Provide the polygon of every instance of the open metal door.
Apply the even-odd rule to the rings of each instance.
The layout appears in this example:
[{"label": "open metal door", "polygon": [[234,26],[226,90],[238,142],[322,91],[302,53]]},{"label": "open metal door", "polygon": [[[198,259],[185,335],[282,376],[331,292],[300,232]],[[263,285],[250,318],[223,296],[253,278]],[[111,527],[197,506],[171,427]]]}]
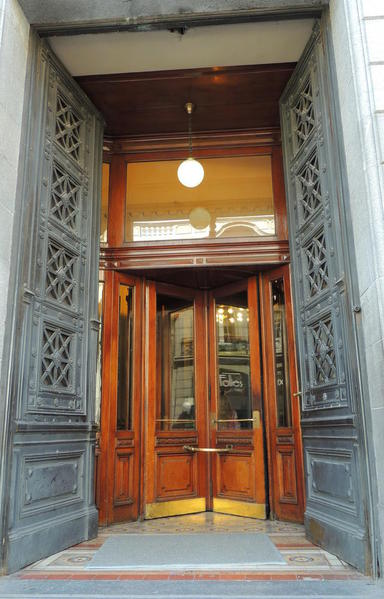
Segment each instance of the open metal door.
[{"label": "open metal door", "polygon": [[369,538],[366,521],[366,473],[364,467],[364,439],[361,424],[357,358],[353,336],[353,304],[351,296],[351,258],[348,253],[340,158],[334,93],[330,81],[330,66],[326,34],[317,23],[312,37],[281,99],[281,114],[293,275],[297,338],[301,379],[301,395],[303,443],[306,478],[306,502],[305,522],[307,534],[310,539],[365,572],[370,570]]},{"label": "open metal door", "polygon": [[7,524],[5,569],[10,572],[97,534],[97,512],[94,505],[93,480],[95,433],[94,419],[95,379],[98,327],[97,290],[99,207],[103,125],[102,120],[88,99],[59,63],[45,43],[35,36],[31,42],[24,139],[26,148],[21,171],[21,226],[16,261],[16,296],[18,301],[14,335],[12,391],[11,435],[9,439],[8,513]]}]

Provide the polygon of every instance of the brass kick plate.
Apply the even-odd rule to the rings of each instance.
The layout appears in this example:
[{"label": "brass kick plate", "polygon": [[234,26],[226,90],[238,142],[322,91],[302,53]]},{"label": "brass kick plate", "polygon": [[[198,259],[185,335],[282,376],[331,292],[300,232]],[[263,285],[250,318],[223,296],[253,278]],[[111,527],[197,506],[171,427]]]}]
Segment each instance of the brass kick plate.
[{"label": "brass kick plate", "polygon": [[216,512],[232,515],[243,516],[258,519],[266,519],[266,509],[265,504],[251,503],[221,498],[213,498],[213,511]]},{"label": "brass kick plate", "polygon": [[145,519],[149,519],[166,517],[178,515],[188,514],[202,512],[206,511],[206,502],[205,498],[195,498],[191,499],[178,500],[150,503],[145,505]]},{"label": "brass kick plate", "polygon": [[259,429],[261,425],[260,411],[258,410],[254,410],[253,413],[253,428],[255,429]]}]

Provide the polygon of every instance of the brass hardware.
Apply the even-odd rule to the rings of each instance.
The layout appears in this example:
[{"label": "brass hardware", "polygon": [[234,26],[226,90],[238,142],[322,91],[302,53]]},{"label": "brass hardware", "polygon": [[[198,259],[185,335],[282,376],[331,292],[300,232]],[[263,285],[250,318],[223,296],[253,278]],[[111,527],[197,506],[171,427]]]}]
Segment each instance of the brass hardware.
[{"label": "brass hardware", "polygon": [[145,509],[145,518],[149,519],[180,515],[202,512],[206,511],[206,502],[205,498],[196,498],[192,499],[189,499],[160,502],[146,504]]},{"label": "brass hardware", "polygon": [[253,420],[254,424],[253,428],[255,429],[259,429],[261,425],[261,420],[260,411],[258,410],[254,410],[253,413]]},{"label": "brass hardware", "polygon": [[300,390],[299,392],[295,392],[292,394],[294,398],[295,397],[300,397],[302,396],[302,392]]},{"label": "brass hardware", "polygon": [[213,511],[233,515],[242,516],[260,519],[266,519],[266,511],[265,504],[252,503],[221,498],[213,498]]},{"label": "brass hardware", "polygon": [[251,418],[247,418],[225,419],[216,419],[213,414],[212,418],[211,416],[211,421],[212,425],[216,424],[232,422],[253,422],[253,428],[256,429],[260,428],[261,422],[260,411],[258,410],[254,410],[253,413],[253,417]]},{"label": "brass hardware", "polygon": [[239,419],[235,418],[237,419],[215,419],[214,422],[217,423],[236,422],[252,422],[255,420],[252,418],[247,418]]},{"label": "brass hardware", "polygon": [[195,421],[195,419],[188,419],[170,418],[164,418],[160,419],[156,419],[156,422],[176,422],[183,423],[187,422],[190,423],[194,423]]},{"label": "brass hardware", "polygon": [[184,445],[183,448],[186,451],[194,452],[194,453],[198,452],[211,453],[227,453],[233,450],[233,445],[228,445],[224,448],[203,448],[195,447],[187,445]]},{"label": "brass hardware", "polygon": [[194,104],[191,102],[187,102],[184,106],[185,109],[188,115],[190,115],[194,112],[195,108],[195,104]]}]

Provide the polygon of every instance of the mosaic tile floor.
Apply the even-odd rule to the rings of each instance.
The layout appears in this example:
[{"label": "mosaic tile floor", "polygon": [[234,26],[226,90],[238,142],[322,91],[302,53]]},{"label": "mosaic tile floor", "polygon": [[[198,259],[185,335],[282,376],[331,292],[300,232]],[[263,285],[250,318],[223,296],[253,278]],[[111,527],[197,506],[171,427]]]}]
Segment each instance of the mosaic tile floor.
[{"label": "mosaic tile floor", "polygon": [[[141,522],[118,524],[100,529],[98,538],[85,542],[42,560],[19,572],[17,576],[26,579],[108,579],[112,580],[141,579],[186,579],[271,580],[352,580],[365,578],[336,557],[305,540],[304,527],[301,525],[275,521],[261,521],[248,518],[209,513],[193,515],[176,517]],[[86,567],[99,547],[100,548],[107,538],[116,534],[160,534],[191,534],[200,532],[261,532],[266,533],[281,553],[286,563],[284,566],[265,566],[246,572],[204,572],[194,571],[174,572],[170,571],[150,572],[87,571]]]}]

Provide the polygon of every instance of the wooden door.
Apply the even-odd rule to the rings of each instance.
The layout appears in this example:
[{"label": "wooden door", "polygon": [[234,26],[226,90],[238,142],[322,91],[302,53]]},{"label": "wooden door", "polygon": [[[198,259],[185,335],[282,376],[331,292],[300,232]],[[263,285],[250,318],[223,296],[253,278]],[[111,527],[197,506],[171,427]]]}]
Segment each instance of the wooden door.
[{"label": "wooden door", "polygon": [[212,511],[266,519],[266,500],[263,433],[262,396],[260,353],[258,298],[257,280],[255,276],[246,281],[217,289],[210,294],[209,317],[210,381],[211,408],[210,408],[212,472]]},{"label": "wooden door", "polygon": [[106,524],[126,520],[136,520],[139,514],[140,454],[140,412],[142,383],[141,374],[142,283],[140,279],[120,273],[107,271],[105,275],[105,286],[103,340],[103,382],[99,470],[98,474],[100,503],[100,524]]},{"label": "wooden door", "polygon": [[146,518],[152,518],[205,511],[207,494],[207,462],[205,454],[192,450],[207,445],[207,390],[206,329],[203,293],[199,291],[170,285],[149,282],[147,288],[147,343],[145,361],[147,365],[146,384],[147,401],[145,487],[145,499],[144,514]]},{"label": "wooden door", "polygon": [[303,522],[304,502],[302,451],[300,419],[299,394],[297,390],[297,380],[290,282],[288,265],[267,272],[262,275],[263,296],[263,319],[265,402],[268,425],[269,470],[270,498],[271,513],[279,519],[299,522]]}]

